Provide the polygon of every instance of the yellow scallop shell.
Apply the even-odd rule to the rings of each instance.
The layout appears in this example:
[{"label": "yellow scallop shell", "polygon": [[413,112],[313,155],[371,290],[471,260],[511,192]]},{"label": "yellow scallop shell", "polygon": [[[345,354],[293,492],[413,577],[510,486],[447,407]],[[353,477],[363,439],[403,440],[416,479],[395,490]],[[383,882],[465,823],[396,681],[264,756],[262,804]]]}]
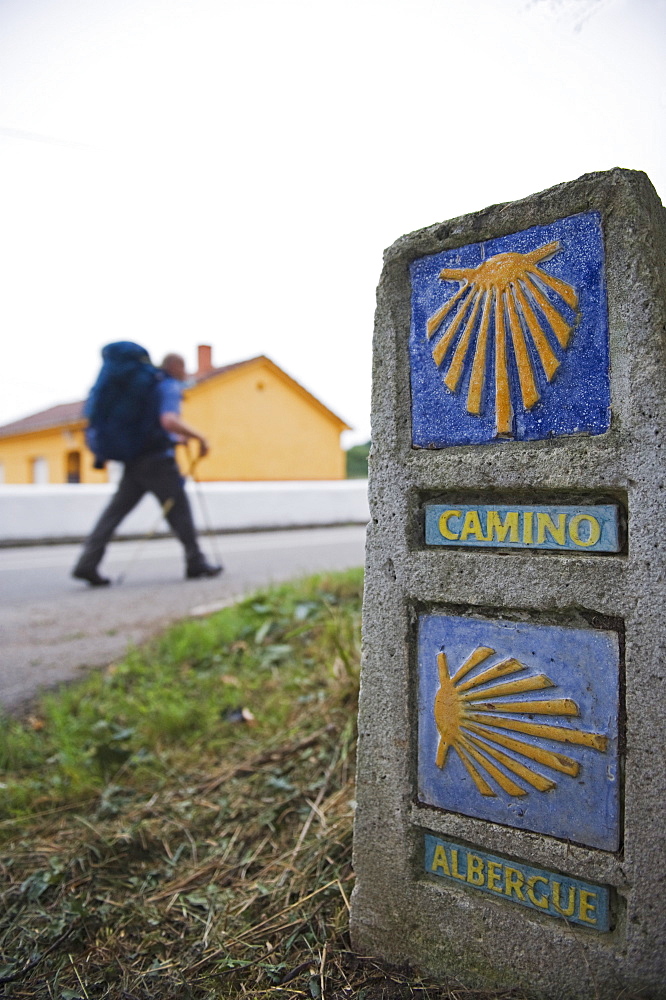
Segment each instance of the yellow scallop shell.
[{"label": "yellow scallop shell", "polygon": [[444,769],[449,749],[455,749],[481,796],[497,796],[491,781],[512,797],[525,796],[529,791],[516,778],[540,792],[553,790],[557,783],[534,768],[533,763],[576,778],[581,764],[568,756],[525,741],[520,735],[583,747],[605,752],[609,743],[606,736],[562,725],[553,725],[533,721],[533,716],[562,717],[578,717],[580,713],[577,703],[570,698],[514,700],[514,696],[529,692],[540,692],[557,686],[544,674],[521,676],[528,668],[514,658],[507,658],[465,680],[471,672],[495,653],[493,648],[482,646],[476,648],[454,675],[450,676],[445,652],[437,655],[440,686],[434,698],[434,717],[440,737],[436,754],[436,766]]},{"label": "yellow scallop shell", "polygon": [[[529,411],[540,398],[539,375],[532,358],[537,357],[545,379],[552,382],[560,364],[553,347],[554,340],[566,351],[578,314],[578,295],[573,287],[543,270],[537,265],[561,251],[561,244],[557,240],[527,253],[503,253],[493,256],[474,268],[446,268],[439,273],[440,280],[461,282],[460,287],[426,323],[426,334],[431,340],[437,335],[432,351],[434,362],[444,370],[444,383],[452,393],[459,390],[465,372],[470,369],[466,406],[470,414],[481,415],[484,386],[493,352],[495,373],[494,400],[496,436],[512,436],[513,416],[517,405]],[[507,353],[510,345],[513,351],[519,384],[512,387]],[[572,325],[562,311],[561,301],[574,311],[576,318]]]}]

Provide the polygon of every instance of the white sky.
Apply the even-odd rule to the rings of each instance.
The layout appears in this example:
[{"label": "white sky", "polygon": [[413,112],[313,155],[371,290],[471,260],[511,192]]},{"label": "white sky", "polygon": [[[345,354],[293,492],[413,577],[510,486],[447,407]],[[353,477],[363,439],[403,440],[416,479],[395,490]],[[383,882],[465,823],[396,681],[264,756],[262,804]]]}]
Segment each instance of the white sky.
[{"label": "white sky", "polygon": [[211,343],[216,365],[265,353],[354,427],[345,444],[368,439],[373,302],[384,248],[404,233],[504,200],[513,200],[590,171],[620,166],[646,170],[663,201],[666,194],[665,121],[665,0],[0,0],[0,318],[4,347],[0,378],[0,423],[85,395],[98,373],[100,347],[111,340],[136,339],[159,361],[167,350],[181,351],[193,368],[197,343]]}]

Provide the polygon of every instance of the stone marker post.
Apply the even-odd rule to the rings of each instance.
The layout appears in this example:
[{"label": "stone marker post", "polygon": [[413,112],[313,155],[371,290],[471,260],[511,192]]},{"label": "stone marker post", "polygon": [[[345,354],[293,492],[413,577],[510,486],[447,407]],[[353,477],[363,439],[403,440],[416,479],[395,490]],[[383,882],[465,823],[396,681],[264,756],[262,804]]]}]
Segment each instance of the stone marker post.
[{"label": "stone marker post", "polygon": [[478,987],[518,987],[540,998],[666,998],[666,464],[666,228],[663,208],[644,173],[614,169],[403,237],[387,251],[379,290],[374,350],[373,430],[361,696],[352,937],[356,950]]}]

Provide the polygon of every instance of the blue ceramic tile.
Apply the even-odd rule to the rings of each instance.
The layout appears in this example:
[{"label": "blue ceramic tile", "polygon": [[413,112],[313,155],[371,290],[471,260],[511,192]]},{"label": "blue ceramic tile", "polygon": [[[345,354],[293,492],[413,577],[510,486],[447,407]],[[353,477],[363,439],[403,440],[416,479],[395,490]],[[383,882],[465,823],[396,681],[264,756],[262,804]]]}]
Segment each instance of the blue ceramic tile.
[{"label": "blue ceramic tile", "polygon": [[610,425],[608,329],[602,232],[599,213],[591,212],[564,218],[552,224],[415,260],[411,265],[412,311],[410,342],[413,446],[422,448],[516,440],[538,440],[567,435],[604,433]]},{"label": "blue ceramic tile", "polygon": [[425,834],[424,841],[424,867],[426,872],[452,882],[528,908],[541,913],[602,932],[608,931],[610,926],[609,902],[610,898],[609,888],[586,882],[541,868],[536,868],[519,861],[504,859],[481,850]]},{"label": "blue ceramic tile", "polygon": [[619,682],[619,646],[615,632],[443,615],[422,615],[419,620],[418,651],[418,799],[435,807],[608,850],[618,850],[620,834],[620,803],[618,742]]},{"label": "blue ceramic tile", "polygon": [[577,551],[582,553],[619,551],[618,524],[618,509],[616,505],[554,506],[510,505],[444,505],[430,504],[425,506],[425,540],[427,545],[444,545],[448,546],[522,548]]}]

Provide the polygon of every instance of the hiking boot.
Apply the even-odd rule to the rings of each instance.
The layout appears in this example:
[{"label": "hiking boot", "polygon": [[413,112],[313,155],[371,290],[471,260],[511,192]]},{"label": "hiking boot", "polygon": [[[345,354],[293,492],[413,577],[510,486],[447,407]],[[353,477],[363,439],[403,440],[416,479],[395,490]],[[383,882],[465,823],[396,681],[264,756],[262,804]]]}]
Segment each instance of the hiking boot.
[{"label": "hiking boot", "polygon": [[206,577],[214,577],[220,575],[224,568],[220,565],[209,564],[204,559],[203,561],[188,565],[186,571],[186,579],[194,579]]},{"label": "hiking boot", "polygon": [[72,572],[72,576],[76,579],[86,581],[91,587],[99,587],[108,586],[111,584],[111,580],[100,575],[96,569],[87,570],[76,567]]}]

